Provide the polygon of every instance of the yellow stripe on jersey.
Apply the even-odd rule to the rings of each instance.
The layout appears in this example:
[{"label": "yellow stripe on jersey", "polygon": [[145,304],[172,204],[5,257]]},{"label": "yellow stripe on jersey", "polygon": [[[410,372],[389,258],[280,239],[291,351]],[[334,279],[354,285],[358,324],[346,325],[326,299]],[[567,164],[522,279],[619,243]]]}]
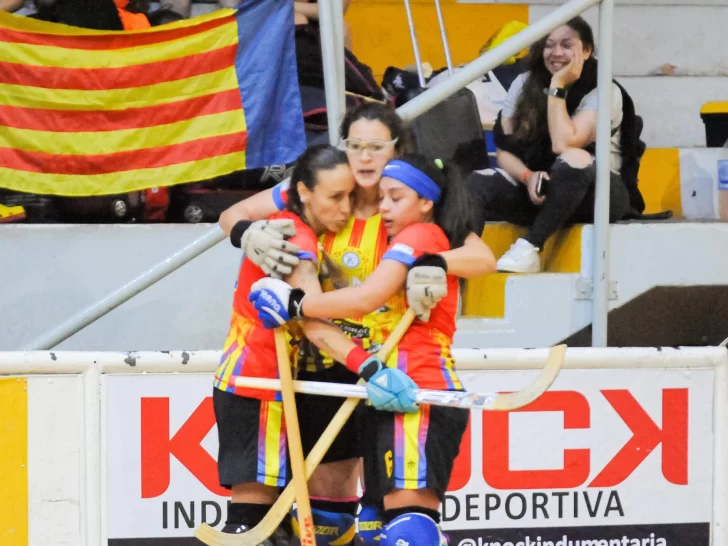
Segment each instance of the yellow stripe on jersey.
[{"label": "yellow stripe on jersey", "polygon": [[258,481],[265,485],[277,487],[285,486],[286,472],[286,453],[285,428],[283,418],[283,407],[281,402],[267,401],[261,401],[261,421],[259,429]]},{"label": "yellow stripe on jersey", "polygon": [[394,474],[395,488],[412,490],[427,488],[427,461],[425,449],[430,415],[430,407],[425,405],[417,413],[395,414],[395,467]]},{"label": "yellow stripe on jersey", "polygon": [[456,372],[456,366],[455,361],[451,352],[452,339],[447,336],[443,333],[433,328],[431,331],[431,335],[440,346],[441,350],[441,371],[450,390],[463,390],[463,387]]}]

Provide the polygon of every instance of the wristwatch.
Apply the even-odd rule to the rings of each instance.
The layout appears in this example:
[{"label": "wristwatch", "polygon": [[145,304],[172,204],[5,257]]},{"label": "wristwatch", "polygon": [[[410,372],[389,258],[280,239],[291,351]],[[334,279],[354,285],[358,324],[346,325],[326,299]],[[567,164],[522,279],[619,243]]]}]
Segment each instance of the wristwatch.
[{"label": "wristwatch", "polygon": [[553,96],[558,98],[565,99],[567,95],[567,91],[566,88],[543,88],[544,94],[549,96]]}]

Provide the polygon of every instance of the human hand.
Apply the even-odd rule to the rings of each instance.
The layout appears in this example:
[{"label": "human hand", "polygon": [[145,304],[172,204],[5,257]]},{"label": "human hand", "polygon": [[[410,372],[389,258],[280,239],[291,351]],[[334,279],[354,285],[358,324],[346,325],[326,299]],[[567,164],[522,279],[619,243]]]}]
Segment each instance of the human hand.
[{"label": "human hand", "polygon": [[552,88],[562,88],[567,87],[577,81],[580,77],[582,73],[585,60],[584,52],[581,48],[577,48],[571,61],[552,76],[551,85]]},{"label": "human hand", "polygon": [[[406,290],[408,306],[414,310],[417,317],[424,322],[429,321],[431,311],[448,292],[446,266],[445,261],[438,255],[431,255],[445,266],[434,265],[436,261],[424,262],[422,266],[415,262],[407,275]],[[424,263],[432,263],[433,265],[424,265]]]},{"label": "human hand", "polygon": [[302,290],[293,288],[282,280],[266,277],[253,284],[248,298],[258,313],[259,317],[265,328],[271,329],[283,326],[286,322],[302,316],[301,303],[305,294]]},{"label": "human hand", "polygon": [[547,172],[539,171],[535,172],[529,177],[527,185],[529,197],[532,203],[537,206],[541,206],[545,201],[545,196],[539,196],[537,193],[538,184],[541,177],[543,177],[547,180],[551,179],[550,178]]},{"label": "human hand", "polygon": [[408,413],[417,412],[419,408],[416,402],[417,384],[404,372],[396,368],[386,367],[377,356],[371,356],[360,366],[360,376],[367,381],[366,386],[369,399],[371,403],[377,410],[401,413]]},{"label": "human hand", "polygon": [[264,273],[272,277],[281,279],[289,275],[298,263],[299,259],[297,255],[301,248],[285,240],[295,235],[295,227],[291,219],[277,219],[275,220],[263,220],[252,223],[246,230],[241,239],[240,246],[247,258],[263,269]]}]

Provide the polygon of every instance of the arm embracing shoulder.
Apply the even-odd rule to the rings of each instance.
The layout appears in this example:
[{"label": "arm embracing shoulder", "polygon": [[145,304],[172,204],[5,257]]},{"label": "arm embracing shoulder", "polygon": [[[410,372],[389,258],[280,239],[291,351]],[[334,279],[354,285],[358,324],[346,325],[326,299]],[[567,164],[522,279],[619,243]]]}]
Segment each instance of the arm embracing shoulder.
[{"label": "arm embracing shoulder", "polygon": [[267,189],[233,205],[221,213],[218,224],[228,237],[234,226],[240,221],[254,221],[263,220],[280,210],[274,199],[273,195],[274,189]]},{"label": "arm embracing shoulder", "polygon": [[382,306],[405,285],[408,270],[406,265],[393,260],[384,259],[371,275],[359,286],[349,287],[327,293],[313,294],[307,292],[303,302],[304,315],[308,317],[323,318],[345,318],[365,315],[374,311]]},{"label": "arm embracing shoulder", "polygon": [[496,269],[496,261],[490,248],[474,233],[470,233],[465,240],[463,246],[458,248],[440,253],[447,263],[447,271],[453,275],[464,278],[470,278],[493,273]]},{"label": "arm embracing shoulder", "polygon": [[[339,362],[346,362],[348,354],[356,347],[353,341],[344,334],[336,325],[320,319],[305,317],[302,321],[302,326],[305,337]],[[323,295],[315,265],[310,260],[302,260],[287,281],[292,287],[303,289],[307,297],[313,297]]]}]

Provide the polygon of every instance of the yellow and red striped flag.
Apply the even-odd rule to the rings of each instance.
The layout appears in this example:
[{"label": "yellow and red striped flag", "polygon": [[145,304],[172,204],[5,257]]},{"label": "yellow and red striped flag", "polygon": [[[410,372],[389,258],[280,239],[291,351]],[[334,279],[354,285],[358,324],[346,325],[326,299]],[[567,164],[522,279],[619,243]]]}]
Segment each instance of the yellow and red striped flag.
[{"label": "yellow and red striped flag", "polygon": [[286,0],[247,0],[236,10],[219,10],[208,15],[155,28],[131,32],[96,31],[45,22],[0,12],[0,187],[23,192],[72,196],[116,194],[154,187],[204,180],[241,170],[292,162],[305,149],[305,139],[295,59],[293,3]]}]

